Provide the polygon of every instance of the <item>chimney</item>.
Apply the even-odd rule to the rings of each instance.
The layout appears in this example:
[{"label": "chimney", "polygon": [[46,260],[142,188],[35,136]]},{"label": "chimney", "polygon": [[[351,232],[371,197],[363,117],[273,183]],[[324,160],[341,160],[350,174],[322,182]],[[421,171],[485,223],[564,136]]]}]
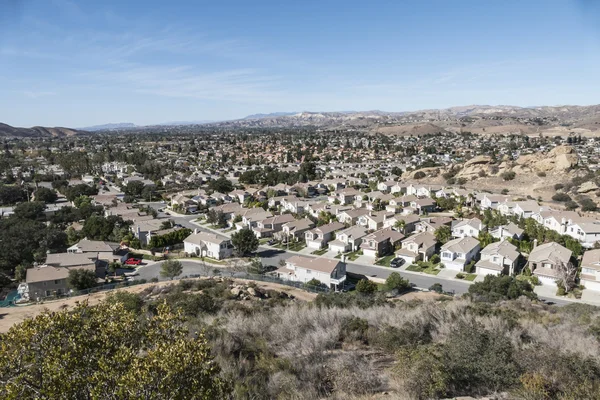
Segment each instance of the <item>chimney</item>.
[{"label": "chimney", "polygon": [[341,262],[344,263],[346,262],[346,256],[347,255],[343,254],[341,256]]},{"label": "chimney", "polygon": [[198,228],[195,228],[194,230],[194,234],[198,234],[199,231]]},{"label": "chimney", "polygon": [[533,244],[533,249],[535,249],[537,247],[538,241],[537,239],[534,239]]}]

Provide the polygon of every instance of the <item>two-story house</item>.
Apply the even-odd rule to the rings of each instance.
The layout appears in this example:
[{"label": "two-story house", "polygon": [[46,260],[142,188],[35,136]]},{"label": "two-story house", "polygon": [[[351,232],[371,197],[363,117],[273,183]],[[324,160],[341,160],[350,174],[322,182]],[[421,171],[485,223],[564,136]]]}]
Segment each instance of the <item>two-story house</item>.
[{"label": "two-story house", "polygon": [[517,266],[520,255],[516,247],[506,240],[500,240],[502,241],[492,243],[485,247],[481,252],[481,258],[476,264],[476,273],[479,275],[497,275],[504,274],[513,275]]},{"label": "two-story house", "polygon": [[336,239],[328,243],[329,250],[334,251],[340,253],[344,253],[350,251],[357,251],[363,239],[367,235],[367,231],[364,227],[358,226],[352,226],[352,227],[339,231],[336,235]]},{"label": "two-story house", "polygon": [[335,232],[345,228],[345,225],[339,222],[334,222],[306,231],[305,235],[305,239],[307,247],[315,249],[320,249],[326,246],[328,242],[334,239]]},{"label": "two-story house", "polygon": [[468,236],[477,238],[481,232],[485,230],[483,223],[480,219],[476,218],[466,219],[461,221],[457,221],[452,228],[452,236],[456,238],[460,238]]},{"label": "two-story house", "polygon": [[572,221],[566,226],[565,234],[570,236],[580,241],[582,245],[587,248],[593,247],[596,243],[600,241],[600,221],[589,219],[581,219],[578,221]]},{"label": "two-story house", "polygon": [[480,244],[478,240],[469,236],[454,239],[444,244],[441,248],[441,261],[447,269],[458,271],[464,271],[464,267],[472,261],[476,259],[480,251]]},{"label": "two-story house", "polygon": [[230,239],[211,233],[205,232],[201,232],[196,228],[193,233],[184,240],[184,251],[189,254],[195,255],[201,257],[208,257],[220,260],[231,256],[233,252],[233,246]]},{"label": "two-story house", "polygon": [[76,244],[67,249],[67,253],[84,253],[108,262],[115,262],[113,261],[124,263],[127,259],[129,254],[127,250],[122,248],[119,244],[102,241],[94,241],[86,239],[82,239]]},{"label": "two-story house", "polygon": [[436,239],[434,235],[428,232],[422,232],[408,237],[403,240],[401,249],[396,251],[397,256],[404,259],[408,265],[419,260],[428,261],[435,251]]},{"label": "two-story house", "polygon": [[360,217],[367,215],[371,212],[365,208],[360,208],[356,209],[346,210],[341,212],[336,215],[336,219],[340,222],[349,225],[354,225],[358,224]]},{"label": "two-story house", "polygon": [[377,230],[382,228],[385,220],[390,217],[394,216],[394,214],[387,211],[373,212],[372,211],[367,214],[360,216],[357,223],[359,225],[365,227],[369,230]]},{"label": "two-story house", "polygon": [[581,263],[581,268],[580,281],[582,285],[584,285],[587,290],[600,291],[600,249],[595,249],[593,250],[587,250],[583,255]]},{"label": "two-story house", "polygon": [[311,220],[307,218],[296,220],[283,224],[280,232],[275,233],[275,237],[281,240],[288,241],[296,241],[300,239],[304,240],[306,231],[314,228],[315,224]]},{"label": "two-story house", "polygon": [[281,215],[277,215],[269,217],[257,222],[256,227],[252,228],[253,231],[258,238],[271,237],[276,233],[282,230],[282,226],[287,223],[294,221],[296,219],[290,214],[285,214]]},{"label": "two-story house", "polygon": [[555,242],[550,242],[535,247],[531,252],[528,259],[528,267],[533,273],[543,284],[556,285],[556,281],[559,280],[557,270],[563,265],[567,265],[570,261],[572,255],[572,251]]},{"label": "two-story house", "polygon": [[396,245],[400,243],[405,236],[401,233],[390,228],[385,228],[370,234],[364,237],[360,247],[364,255],[370,257],[381,257],[393,253]]},{"label": "two-story house", "polygon": [[280,279],[305,283],[314,279],[325,285],[329,288],[335,290],[339,290],[343,288],[346,277],[346,267],[345,262],[326,258],[314,258],[295,255],[287,259],[285,266],[276,270],[275,273]]},{"label": "two-story house", "polygon": [[520,228],[516,225],[511,222],[507,224],[499,226],[490,230],[490,233],[493,238],[500,239],[512,239],[521,240],[523,236],[524,230]]}]

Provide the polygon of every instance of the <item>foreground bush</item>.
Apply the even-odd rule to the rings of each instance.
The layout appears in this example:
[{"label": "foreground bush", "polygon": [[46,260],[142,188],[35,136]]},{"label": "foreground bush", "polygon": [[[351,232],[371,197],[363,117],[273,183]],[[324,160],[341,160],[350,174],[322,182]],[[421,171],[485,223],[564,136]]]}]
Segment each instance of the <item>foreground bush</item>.
[{"label": "foreground bush", "polygon": [[203,336],[189,338],[180,314],[174,313],[164,304],[159,306],[156,315],[146,320],[138,319],[134,311],[129,311],[117,300],[113,304],[107,303],[92,308],[85,304],[77,306],[74,310],[54,313],[47,312],[13,327],[0,337],[0,399],[42,398],[140,399],[159,398],[216,399],[225,397],[228,388],[219,376],[220,370],[210,356],[210,350]]}]

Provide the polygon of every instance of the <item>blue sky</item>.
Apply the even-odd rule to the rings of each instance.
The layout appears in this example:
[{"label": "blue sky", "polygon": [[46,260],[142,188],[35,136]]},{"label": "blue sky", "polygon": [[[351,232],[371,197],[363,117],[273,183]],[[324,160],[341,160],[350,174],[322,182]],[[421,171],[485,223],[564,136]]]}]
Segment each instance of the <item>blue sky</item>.
[{"label": "blue sky", "polygon": [[319,111],[370,110],[401,111],[474,104],[547,105],[600,103],[600,1],[591,0],[524,0],[483,1],[479,0],[313,1],[192,1],[114,0],[92,1],[57,0],[0,0],[0,122],[18,126],[41,125],[79,127],[112,122],[147,124],[175,121],[232,119],[255,113],[283,111]]}]

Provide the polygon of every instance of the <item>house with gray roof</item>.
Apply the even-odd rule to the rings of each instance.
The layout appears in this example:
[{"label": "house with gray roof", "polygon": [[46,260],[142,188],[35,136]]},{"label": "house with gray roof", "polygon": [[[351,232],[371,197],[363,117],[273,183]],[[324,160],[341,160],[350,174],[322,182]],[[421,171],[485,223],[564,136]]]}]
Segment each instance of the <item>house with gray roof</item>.
[{"label": "house with gray roof", "polygon": [[480,244],[478,240],[470,236],[466,236],[461,238],[457,238],[446,243],[441,248],[441,261],[446,268],[463,272],[465,266],[478,257],[480,250]]},{"label": "house with gray roof", "polygon": [[492,243],[485,247],[480,253],[481,257],[479,261],[475,264],[476,268],[476,273],[479,275],[497,275],[504,274],[513,275],[518,264],[520,254],[515,246],[506,240],[500,240],[502,241]]}]

